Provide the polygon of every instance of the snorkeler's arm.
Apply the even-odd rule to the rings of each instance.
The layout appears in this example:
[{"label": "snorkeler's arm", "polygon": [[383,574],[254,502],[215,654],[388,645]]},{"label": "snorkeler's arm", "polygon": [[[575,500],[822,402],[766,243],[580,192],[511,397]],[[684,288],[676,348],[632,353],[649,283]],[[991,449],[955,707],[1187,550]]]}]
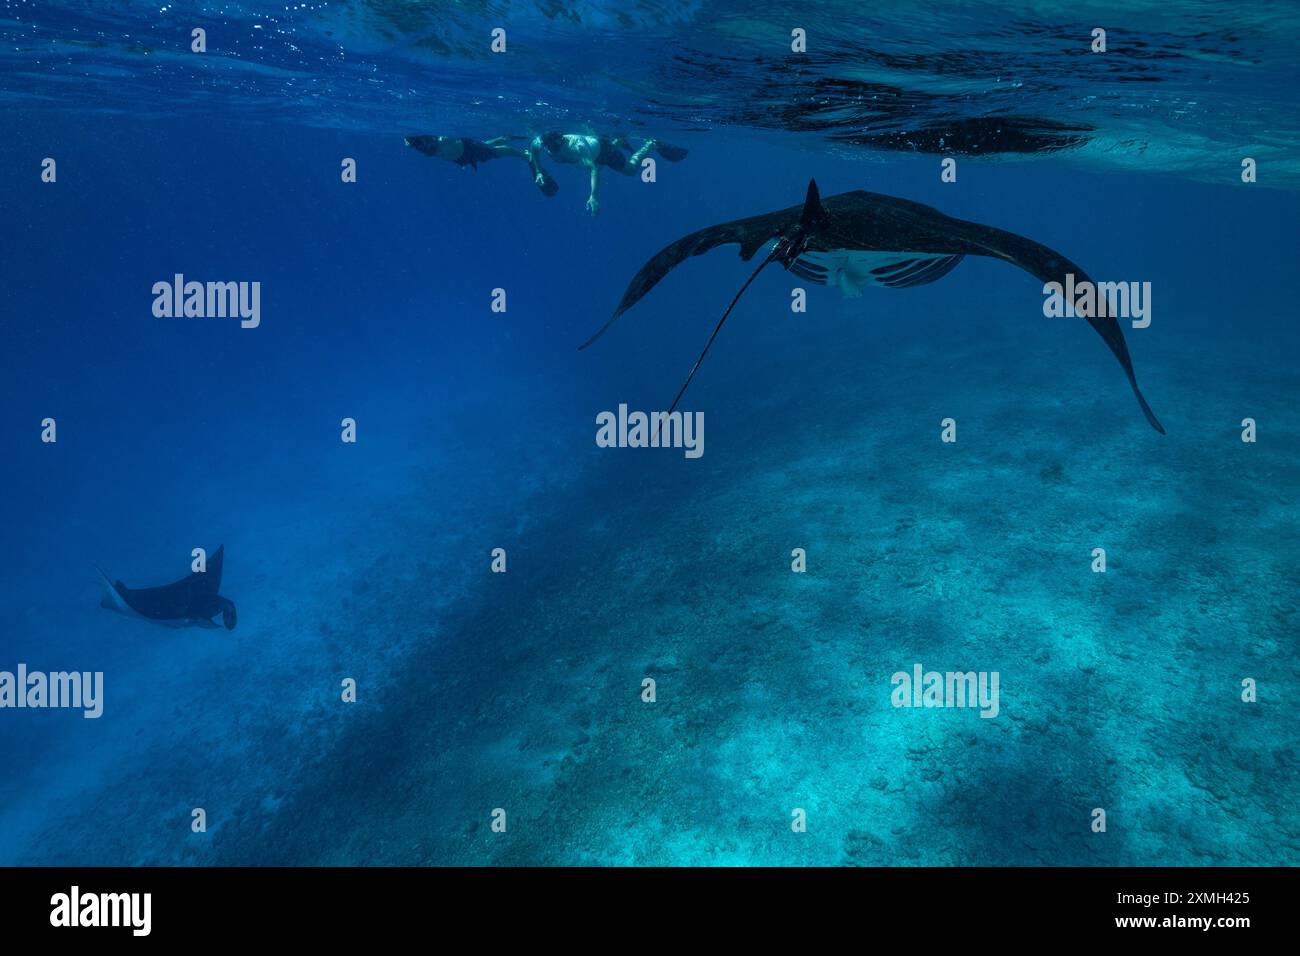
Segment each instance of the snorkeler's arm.
[{"label": "snorkeler's arm", "polygon": [[599,168],[598,164],[589,160],[585,162],[590,171],[590,194],[586,204],[587,209],[594,215],[598,212],[599,206],[597,196],[599,185]]},{"label": "snorkeler's arm", "polygon": [[546,176],[540,162],[540,157],[543,147],[541,136],[535,136],[531,142],[525,155],[533,174],[535,183],[540,185],[545,181]]},{"label": "snorkeler's arm", "polygon": [[624,172],[629,175],[635,175],[639,170],[642,162],[651,151],[655,149],[657,145],[656,141],[652,138],[645,141],[641,147],[636,151],[632,155],[627,162]]}]

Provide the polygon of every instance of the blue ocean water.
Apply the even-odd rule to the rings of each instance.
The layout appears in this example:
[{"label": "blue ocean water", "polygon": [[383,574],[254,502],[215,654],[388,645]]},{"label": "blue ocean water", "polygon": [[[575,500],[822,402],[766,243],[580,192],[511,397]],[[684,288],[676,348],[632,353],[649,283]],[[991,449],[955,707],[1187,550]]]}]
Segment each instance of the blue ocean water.
[{"label": "blue ocean water", "polygon": [[[0,708],[0,864],[807,864],[1290,865],[1300,860],[1297,763],[1298,350],[1291,282],[1297,260],[1296,16],[1288,9],[1168,2],[1115,13],[1085,5],[904,4],[870,20],[849,5],[597,5],[301,4],[282,7],[1,3],[0,149],[5,351],[0,403],[5,561],[0,581],[0,670],[103,672],[103,712]],[[706,414],[705,452],[597,447],[595,416],[609,409],[665,409],[727,304],[752,270],[729,245],[681,264],[587,351],[576,347],[609,318],[635,271],[665,244],[705,225],[798,205],[812,176],[825,196],[862,188],[1033,237],[1106,280],[1151,282],[1151,326],[1125,330],[1139,381],[1168,434],[1147,426],[1114,359],[1081,319],[1044,318],[1042,282],[1004,262],[971,256],[939,283],[848,298],[769,266],[740,301],[681,405]],[[403,147],[408,134],[528,137],[549,129],[659,136],[690,150],[682,163],[658,162],[655,182],[605,175],[599,216],[586,212],[586,171],[551,163],[560,193],[545,199],[516,158],[464,169]],[[95,565],[136,587],[184,577],[195,548],[226,548],[222,590],[240,609],[235,630],[161,629],[102,610]],[[154,317],[152,286],[174,276],[261,282],[261,322]],[[923,669],[1000,674],[1000,710],[893,707],[892,675]],[[809,54],[789,53],[791,27],[807,29]],[[1088,52],[1096,25],[1109,26],[1109,52]],[[190,53],[191,27],[206,27],[209,52]],[[495,26],[508,30],[505,55],[488,50]],[[807,312],[791,312],[793,286],[807,286]],[[942,158],[957,158],[957,182],[941,181]],[[1242,182],[1242,158],[1258,161],[1258,182]]]}]

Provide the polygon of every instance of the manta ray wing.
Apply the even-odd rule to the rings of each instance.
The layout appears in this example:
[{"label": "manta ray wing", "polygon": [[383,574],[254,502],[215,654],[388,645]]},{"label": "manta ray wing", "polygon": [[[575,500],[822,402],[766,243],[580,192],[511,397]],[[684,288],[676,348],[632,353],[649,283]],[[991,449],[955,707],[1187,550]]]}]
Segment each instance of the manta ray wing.
[{"label": "manta ray wing", "polygon": [[802,207],[795,206],[782,211],[732,221],[698,230],[666,246],[642,266],[630,282],[616,310],[609,320],[578,348],[585,349],[602,336],[622,314],[631,308],[677,265],[689,258],[703,254],[721,245],[740,244],[740,259],[748,261],[765,245],[799,223]]},{"label": "manta ray wing", "polygon": [[100,576],[103,592],[101,600],[101,607],[128,615],[136,613],[125,600],[123,593],[125,589],[120,582],[112,582],[105,572],[96,565],[95,569]]},{"label": "manta ray wing", "polygon": [[[829,220],[810,248],[821,251],[842,250],[886,251],[901,250],[923,254],[948,256],[977,255],[1000,259],[1017,266],[1042,281],[1065,283],[1067,274],[1073,273],[1076,285],[1090,280],[1084,270],[1053,249],[1019,234],[989,226],[951,217],[925,204],[864,191],[853,191],[831,197],[824,202]],[[1122,329],[1113,315],[1105,314],[1086,318],[1119,362],[1149,425],[1162,434],[1166,433],[1139,388]]]},{"label": "manta ray wing", "polygon": [[[1016,265],[1044,283],[1055,282],[1065,284],[1067,275],[1072,274],[1076,286],[1093,282],[1084,270],[1061,254],[1044,245],[1015,233],[968,221],[950,219],[955,235],[959,235],[967,252],[1001,259]],[[1099,296],[1098,311],[1105,314],[1087,316],[1086,321],[1100,336],[1122,367],[1137,401],[1149,424],[1162,435],[1165,431],[1140,390],[1122,328],[1114,315],[1110,314],[1104,296]]]},{"label": "manta ray wing", "polygon": [[220,545],[216,551],[208,559],[206,563],[206,571],[202,573],[192,572],[187,580],[193,581],[193,585],[198,592],[208,592],[216,595],[220,589],[224,560],[224,545]]},{"label": "manta ray wing", "polygon": [[160,621],[188,619],[190,609],[194,602],[194,589],[188,577],[168,585],[135,589],[126,587],[119,582],[115,585],[123,600],[136,614],[149,620]]}]

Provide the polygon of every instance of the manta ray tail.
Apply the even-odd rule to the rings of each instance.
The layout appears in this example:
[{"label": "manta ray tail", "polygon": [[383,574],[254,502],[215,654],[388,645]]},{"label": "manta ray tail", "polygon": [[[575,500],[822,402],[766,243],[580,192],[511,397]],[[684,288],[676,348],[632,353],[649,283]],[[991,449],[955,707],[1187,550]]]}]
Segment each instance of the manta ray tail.
[{"label": "manta ray tail", "polygon": [[769,264],[778,258],[779,245],[754,271],[736,294],[718,322],[699,357],[686,378],[673,401],[666,415],[660,419],[659,433],[661,438],[664,420],[672,414],[684,393],[693,379],[713,343],[730,314],[741,297],[760,272]]},{"label": "manta ray tail", "polygon": [[661,438],[664,420],[674,412],[682,396],[693,379],[719,332],[737,303],[760,272],[773,261],[780,261],[787,268],[802,252],[810,233],[823,223],[824,211],[820,201],[820,194],[815,179],[810,179],[805,201],[797,227],[781,237],[773,250],[754,271],[736,294],[718,322],[699,357],[678,392],[664,418],[660,419],[659,433]]}]

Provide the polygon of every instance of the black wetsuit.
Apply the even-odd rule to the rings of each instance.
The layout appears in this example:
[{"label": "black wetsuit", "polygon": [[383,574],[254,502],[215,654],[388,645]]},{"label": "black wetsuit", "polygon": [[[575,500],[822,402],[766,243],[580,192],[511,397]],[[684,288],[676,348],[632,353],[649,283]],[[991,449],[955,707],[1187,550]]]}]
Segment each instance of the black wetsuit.
[{"label": "black wetsuit", "polygon": [[621,171],[626,167],[627,157],[615,146],[613,141],[601,136],[598,140],[600,147],[600,152],[597,158],[597,164]]}]

